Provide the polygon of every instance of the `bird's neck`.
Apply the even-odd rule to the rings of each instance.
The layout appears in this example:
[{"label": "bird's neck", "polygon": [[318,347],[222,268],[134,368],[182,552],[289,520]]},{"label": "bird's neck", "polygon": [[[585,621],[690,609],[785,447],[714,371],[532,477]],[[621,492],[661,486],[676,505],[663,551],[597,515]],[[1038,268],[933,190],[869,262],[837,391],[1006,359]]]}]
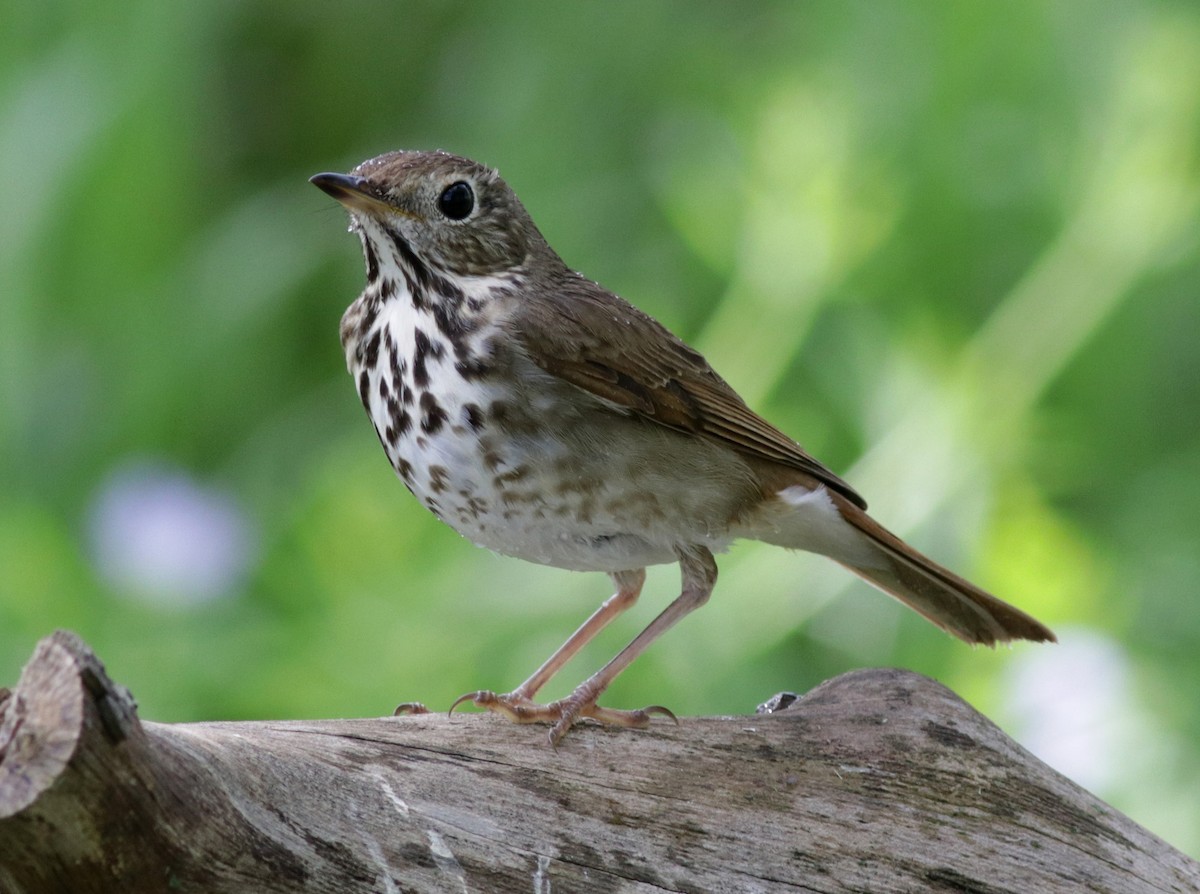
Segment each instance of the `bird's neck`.
[{"label": "bird's neck", "polygon": [[415,347],[419,339],[442,346],[464,379],[483,374],[489,358],[495,354],[495,337],[502,322],[515,311],[517,295],[526,275],[520,268],[493,275],[455,276],[417,258],[402,240],[390,237],[386,240],[365,239],[369,280],[365,290],[343,315],[340,332],[349,370],[355,375],[378,361],[380,341]]}]

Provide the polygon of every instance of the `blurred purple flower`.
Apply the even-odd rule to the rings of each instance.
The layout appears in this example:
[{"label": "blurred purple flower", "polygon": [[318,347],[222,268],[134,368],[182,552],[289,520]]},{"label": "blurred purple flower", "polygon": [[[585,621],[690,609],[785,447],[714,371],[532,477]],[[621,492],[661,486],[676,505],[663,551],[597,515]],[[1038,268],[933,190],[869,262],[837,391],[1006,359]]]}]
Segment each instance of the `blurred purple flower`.
[{"label": "blurred purple flower", "polygon": [[90,512],[89,534],[92,556],[98,572],[115,591],[153,602],[181,604],[205,602],[231,593],[241,585],[257,551],[257,537],[252,525],[229,495],[195,481],[187,472],[157,463],[141,461],[119,466],[101,485]]}]

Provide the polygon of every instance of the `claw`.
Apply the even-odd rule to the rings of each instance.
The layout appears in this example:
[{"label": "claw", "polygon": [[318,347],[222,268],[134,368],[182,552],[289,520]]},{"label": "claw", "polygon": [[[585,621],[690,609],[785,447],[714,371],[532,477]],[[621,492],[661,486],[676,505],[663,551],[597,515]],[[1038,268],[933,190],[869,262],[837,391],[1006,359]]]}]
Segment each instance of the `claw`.
[{"label": "claw", "polygon": [[650,715],[659,715],[667,717],[678,727],[679,721],[676,715],[669,709],[661,705],[652,705],[641,708],[641,712]]},{"label": "claw", "polygon": [[447,717],[451,716],[459,705],[466,701],[474,701],[485,694],[483,691],[476,691],[467,693],[457,698],[450,706],[447,713]]},{"label": "claw", "polygon": [[513,722],[521,724],[556,720],[561,714],[554,706],[543,706],[532,701],[518,692],[514,692],[501,695],[487,689],[463,694],[450,707],[451,714],[461,703],[469,701],[480,707],[495,713],[501,714]]},{"label": "claw", "polygon": [[423,703],[417,702],[400,703],[394,710],[393,716],[417,715],[430,713],[428,709]]}]

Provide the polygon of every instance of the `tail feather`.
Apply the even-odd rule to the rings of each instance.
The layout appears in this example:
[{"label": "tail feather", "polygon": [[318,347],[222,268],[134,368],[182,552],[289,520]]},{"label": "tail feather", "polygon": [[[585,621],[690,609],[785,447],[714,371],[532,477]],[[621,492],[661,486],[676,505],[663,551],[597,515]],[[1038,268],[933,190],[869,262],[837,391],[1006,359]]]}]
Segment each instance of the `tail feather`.
[{"label": "tail feather", "polygon": [[843,519],[860,532],[875,554],[865,561],[859,558],[834,558],[868,582],[914,609],[936,625],[968,642],[991,645],[1016,639],[1039,641],[1056,641],[1055,635],[1045,626],[1027,614],[970,583],[917,551],[880,525],[864,511],[836,494],[830,494]]}]

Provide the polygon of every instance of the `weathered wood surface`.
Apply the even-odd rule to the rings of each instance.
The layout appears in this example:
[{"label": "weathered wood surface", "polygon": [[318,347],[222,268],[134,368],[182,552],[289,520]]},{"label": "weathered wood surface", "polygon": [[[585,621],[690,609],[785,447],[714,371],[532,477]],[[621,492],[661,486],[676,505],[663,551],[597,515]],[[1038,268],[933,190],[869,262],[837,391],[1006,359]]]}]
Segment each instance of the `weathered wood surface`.
[{"label": "weathered wood surface", "polygon": [[111,892],[659,892],[1116,892],[1120,893],[1200,891],[1200,866],[1037,761],[945,688],[913,673],[878,669],[847,674],[820,686],[787,710],[770,716],[690,719],[640,732],[577,727],[556,751],[545,745],[543,727],[515,727],[488,715],[441,715],[344,721],[162,724],[139,721],[131,698],[76,636],[60,632],[40,642],[17,687],[0,707],[0,890],[7,894]]}]

